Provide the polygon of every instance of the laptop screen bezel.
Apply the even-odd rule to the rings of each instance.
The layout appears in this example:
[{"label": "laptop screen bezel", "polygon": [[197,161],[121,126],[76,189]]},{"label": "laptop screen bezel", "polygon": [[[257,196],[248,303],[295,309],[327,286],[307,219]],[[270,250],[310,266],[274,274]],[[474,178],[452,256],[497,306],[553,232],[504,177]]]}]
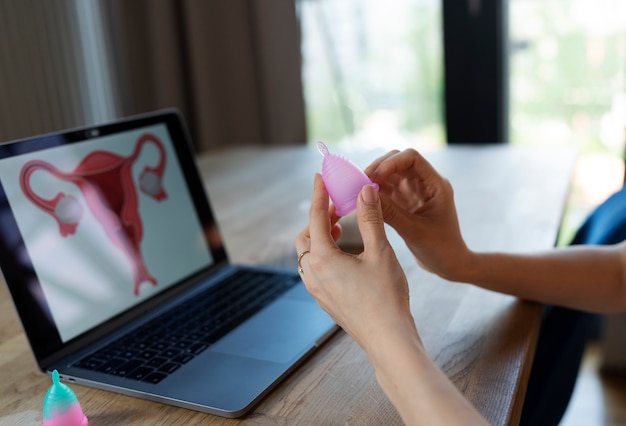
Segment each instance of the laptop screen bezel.
[{"label": "laptop screen bezel", "polygon": [[[194,277],[187,277],[164,291],[138,304],[90,330],[66,342],[62,341],[52,318],[49,307],[42,295],[41,286],[29,257],[23,255],[28,253],[2,186],[0,181],[0,267],[29,342],[38,364],[41,369],[65,355],[99,338],[146,311],[146,306],[155,304],[177,290]],[[203,275],[227,262],[227,255],[196,163],[195,152],[180,113],[172,108],[148,114],[126,118],[115,122],[78,128],[0,144],[0,159],[60,146],[83,142],[92,138],[110,135],[157,124],[165,124],[170,134],[177,157],[202,227],[205,239],[214,261],[206,270],[198,271],[194,276]],[[14,231],[8,236],[8,230]]]}]

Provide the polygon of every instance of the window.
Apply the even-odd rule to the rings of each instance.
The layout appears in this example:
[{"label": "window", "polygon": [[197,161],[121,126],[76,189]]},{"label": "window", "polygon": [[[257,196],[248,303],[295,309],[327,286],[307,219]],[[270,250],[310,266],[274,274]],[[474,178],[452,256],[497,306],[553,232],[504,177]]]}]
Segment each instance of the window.
[{"label": "window", "polygon": [[511,141],[518,144],[571,144],[583,149],[622,155],[624,150],[624,126],[626,122],[626,94],[624,90],[626,79],[626,3],[620,0],[563,0],[544,2],[529,0],[511,0],[509,23],[511,33],[512,47],[510,82]]},{"label": "window", "polygon": [[441,0],[300,0],[298,4],[302,33],[303,72],[309,144],[321,139],[329,145],[391,148],[401,149],[410,146],[420,149],[444,144],[443,104],[442,95],[443,85],[442,62]]},{"label": "window", "polygon": [[573,189],[562,239],[566,244],[589,211],[622,185],[626,139],[626,3],[621,0],[511,0],[509,7],[509,26],[511,45],[509,94],[510,98],[510,143],[521,145],[562,145],[575,147],[579,152],[579,160],[574,176]]}]

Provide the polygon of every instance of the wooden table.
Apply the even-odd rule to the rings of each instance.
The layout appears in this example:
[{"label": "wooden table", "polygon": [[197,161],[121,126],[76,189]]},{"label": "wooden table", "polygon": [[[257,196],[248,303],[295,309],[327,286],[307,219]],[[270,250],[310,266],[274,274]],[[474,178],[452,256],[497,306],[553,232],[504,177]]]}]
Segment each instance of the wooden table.
[{"label": "wooden table", "polygon": [[[389,235],[408,276],[411,288],[411,304],[417,325],[429,352],[455,384],[493,425],[517,424],[520,413],[539,328],[542,306],[463,284],[447,282],[420,269],[397,235],[389,228]],[[569,187],[575,157],[572,151],[527,149],[504,146],[463,147],[455,146],[423,154],[453,183],[463,233],[471,248],[482,250],[524,251],[549,248],[554,245]],[[232,420],[79,386],[72,386],[92,426],[116,424],[134,425],[211,424],[306,424],[325,425],[358,424],[401,424],[398,414],[377,385],[373,371],[363,351],[341,330],[311,358],[258,405],[248,417]],[[199,158],[199,163],[231,256],[236,262],[249,263],[265,262],[296,268],[294,237],[308,221],[308,210],[314,173],[321,169],[321,158],[312,146],[292,148],[249,148],[211,153]],[[41,425],[43,398],[50,384],[50,379],[37,370],[4,285],[0,289],[0,424]],[[349,152],[350,159],[363,167],[384,152]]]}]

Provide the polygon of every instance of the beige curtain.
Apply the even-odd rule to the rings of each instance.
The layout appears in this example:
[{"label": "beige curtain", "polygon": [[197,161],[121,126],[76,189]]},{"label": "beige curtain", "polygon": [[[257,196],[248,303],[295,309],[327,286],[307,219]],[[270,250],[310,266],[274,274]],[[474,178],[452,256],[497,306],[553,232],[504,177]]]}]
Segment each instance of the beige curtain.
[{"label": "beige curtain", "polygon": [[249,144],[305,144],[306,136],[304,106],[301,76],[300,36],[294,0],[104,0],[102,4],[108,35],[109,56],[115,66],[112,79],[117,94],[116,103],[119,112],[126,115],[174,105],[183,112],[199,151],[220,147]]},{"label": "beige curtain", "polygon": [[243,144],[304,144],[306,136],[301,78],[300,38],[294,0],[0,0],[0,142],[114,119],[165,107],[177,107],[183,112],[198,151]]},{"label": "beige curtain", "polygon": [[[101,70],[106,74],[107,65],[97,54],[98,39],[85,37],[82,30],[89,30],[92,36],[100,29],[88,2],[76,2],[65,0],[0,0],[0,142],[21,138],[110,119],[114,117],[111,97],[107,95],[111,90],[104,77],[98,74]],[[94,58],[87,53],[94,53]]]}]

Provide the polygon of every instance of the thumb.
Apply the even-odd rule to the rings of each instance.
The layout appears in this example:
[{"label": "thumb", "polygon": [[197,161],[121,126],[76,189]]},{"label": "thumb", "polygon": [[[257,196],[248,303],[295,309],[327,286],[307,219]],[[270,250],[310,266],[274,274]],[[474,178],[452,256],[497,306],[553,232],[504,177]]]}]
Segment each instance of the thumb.
[{"label": "thumb", "polygon": [[373,185],[366,185],[362,188],[357,205],[357,220],[359,229],[363,242],[364,250],[366,251],[379,248],[388,244],[387,238],[385,233],[383,216],[379,196],[377,191]]}]

